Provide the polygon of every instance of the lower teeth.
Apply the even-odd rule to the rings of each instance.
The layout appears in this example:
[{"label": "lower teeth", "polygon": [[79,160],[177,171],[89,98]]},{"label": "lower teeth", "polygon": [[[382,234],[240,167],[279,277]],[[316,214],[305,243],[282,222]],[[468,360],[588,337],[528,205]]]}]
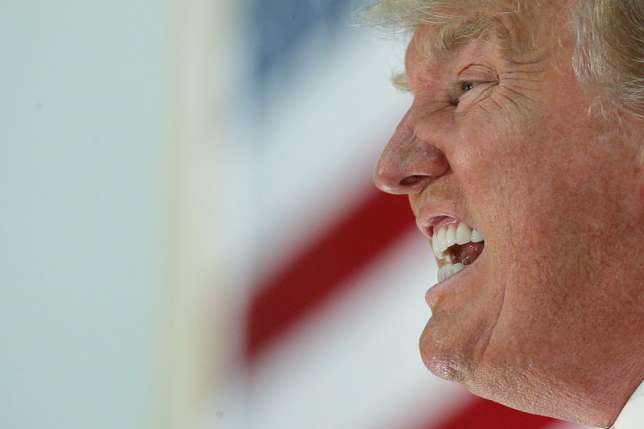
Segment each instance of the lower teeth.
[{"label": "lower teeth", "polygon": [[448,264],[438,269],[438,281],[441,282],[453,276],[465,268],[465,265],[461,263],[454,264]]}]

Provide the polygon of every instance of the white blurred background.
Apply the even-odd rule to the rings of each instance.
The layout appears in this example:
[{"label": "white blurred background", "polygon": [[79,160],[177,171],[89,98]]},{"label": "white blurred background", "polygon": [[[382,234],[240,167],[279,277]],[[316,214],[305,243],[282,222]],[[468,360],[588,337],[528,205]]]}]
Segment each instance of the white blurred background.
[{"label": "white blurred background", "polygon": [[0,428],[182,428],[273,429],[308,428],[457,429],[573,427],[547,419],[532,417],[474,398],[456,386],[431,377],[423,367],[417,351],[417,339],[429,315],[422,296],[436,276],[429,247],[415,231],[404,198],[384,197],[370,183],[371,170],[384,143],[411,101],[388,85],[390,73],[401,70],[404,40],[351,25],[351,11],[364,2],[340,0],[139,0],[102,2],[70,0],[63,2],[3,0],[0,6],[0,95],[0,220]]}]

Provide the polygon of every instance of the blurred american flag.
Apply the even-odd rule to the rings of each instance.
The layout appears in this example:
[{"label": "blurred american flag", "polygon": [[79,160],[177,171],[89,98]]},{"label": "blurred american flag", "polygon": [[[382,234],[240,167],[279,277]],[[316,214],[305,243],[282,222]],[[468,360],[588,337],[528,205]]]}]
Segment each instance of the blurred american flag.
[{"label": "blurred american flag", "polygon": [[239,253],[238,272],[254,267],[252,276],[237,275],[250,285],[238,288],[239,300],[238,359],[228,368],[229,378],[215,400],[214,427],[260,429],[323,428],[346,429],[573,429],[577,426],[529,415],[474,397],[459,386],[434,377],[424,368],[417,349],[418,338],[430,314],[424,301],[424,292],[437,278],[431,249],[415,228],[406,198],[379,194],[369,180],[380,150],[412,100],[388,86],[387,77],[401,67],[404,45],[400,40],[383,40],[372,33],[349,26],[348,11],[359,4],[340,0],[276,1],[250,0],[247,10],[247,78],[252,84],[244,87],[247,108],[239,125],[250,159],[247,164],[249,180],[246,210],[253,214],[230,213],[231,224],[241,217],[252,222],[236,241],[248,242]]}]

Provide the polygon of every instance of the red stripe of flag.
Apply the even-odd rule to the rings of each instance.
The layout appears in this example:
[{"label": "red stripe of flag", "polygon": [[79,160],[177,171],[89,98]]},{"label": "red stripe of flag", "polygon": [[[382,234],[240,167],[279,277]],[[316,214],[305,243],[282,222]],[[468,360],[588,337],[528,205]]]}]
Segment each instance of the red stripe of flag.
[{"label": "red stripe of flag", "polygon": [[413,216],[409,207],[408,199],[400,196],[395,197],[374,191],[363,202],[335,224],[329,232],[303,252],[279,274],[258,288],[259,293],[252,298],[247,313],[247,334],[245,352],[247,360],[253,361],[272,340],[282,335],[311,311],[325,302],[337,292],[354,284],[345,280],[360,271],[414,225]]},{"label": "red stripe of flag", "polygon": [[557,421],[551,418],[524,413],[487,400],[476,398],[474,401],[469,403],[466,407],[455,414],[447,417],[441,415],[437,418],[434,416],[429,416],[424,423],[415,427],[414,429],[541,429]]}]

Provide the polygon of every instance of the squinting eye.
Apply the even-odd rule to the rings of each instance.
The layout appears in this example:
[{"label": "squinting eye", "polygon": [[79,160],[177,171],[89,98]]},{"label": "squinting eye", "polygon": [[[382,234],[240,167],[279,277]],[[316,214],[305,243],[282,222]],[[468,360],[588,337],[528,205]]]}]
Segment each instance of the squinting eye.
[{"label": "squinting eye", "polygon": [[474,89],[476,85],[472,82],[462,82],[460,83],[459,84],[460,90],[460,94],[456,95],[451,98],[450,99],[450,104],[453,106],[458,106],[460,100],[459,100],[461,95],[470,91]]},{"label": "squinting eye", "polygon": [[461,84],[461,88],[463,92],[467,92],[473,89],[474,88],[474,84],[471,82],[464,82]]}]

